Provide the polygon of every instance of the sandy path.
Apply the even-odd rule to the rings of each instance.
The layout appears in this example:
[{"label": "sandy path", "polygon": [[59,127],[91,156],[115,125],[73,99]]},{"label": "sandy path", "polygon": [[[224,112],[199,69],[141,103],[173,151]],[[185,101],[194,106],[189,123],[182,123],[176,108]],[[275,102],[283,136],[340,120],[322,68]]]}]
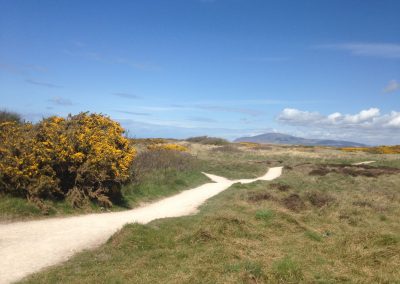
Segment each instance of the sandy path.
[{"label": "sandy path", "polygon": [[144,224],[156,219],[170,217],[177,217],[196,213],[198,207],[208,199],[225,190],[235,183],[249,183],[258,180],[271,180],[280,176],[282,172],[282,167],[271,168],[264,176],[256,179],[229,180],[225,178],[205,173],[213,182],[205,184],[159,201],[136,209],[120,212],[93,214],[64,218],[56,218],[43,220],[5,224],[0,224],[0,283],[8,283],[17,281],[30,274],[36,272],[45,267],[65,261],[77,252],[95,247],[103,243],[125,224],[137,222]]},{"label": "sandy path", "polygon": [[374,163],[376,161],[364,161],[362,162],[354,163],[351,165],[362,165]]}]

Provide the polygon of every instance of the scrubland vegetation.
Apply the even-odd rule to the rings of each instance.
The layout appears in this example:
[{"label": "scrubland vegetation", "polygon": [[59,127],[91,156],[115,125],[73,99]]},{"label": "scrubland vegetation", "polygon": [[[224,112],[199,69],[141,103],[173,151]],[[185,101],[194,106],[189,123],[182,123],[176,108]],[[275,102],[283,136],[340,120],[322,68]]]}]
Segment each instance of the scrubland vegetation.
[{"label": "scrubland vegetation", "polygon": [[387,146],[367,147],[351,147],[341,148],[341,150],[349,152],[363,152],[377,154],[400,154],[400,145],[395,145],[397,146]]},{"label": "scrubland vegetation", "polygon": [[187,147],[169,142],[163,139],[129,139],[124,136],[124,131],[118,123],[103,115],[83,113],[65,118],[57,117],[46,118],[36,124],[24,122],[17,114],[4,111],[0,115],[0,220],[8,220],[30,218],[37,216],[75,214],[108,210],[120,210],[132,207],[143,201],[147,201],[180,191],[190,185],[196,185],[206,180],[199,170],[193,170],[200,165],[193,156],[187,153]]},{"label": "scrubland vegetation", "polygon": [[51,117],[43,120],[38,124],[10,122],[4,122],[0,125],[1,145],[0,153],[1,193],[24,197],[35,204],[44,211],[48,209],[43,201],[47,199],[59,200],[68,199],[73,206],[78,207],[88,200],[95,201],[104,206],[111,206],[113,199],[119,198],[119,186],[129,179],[128,171],[136,152],[129,144],[128,140],[122,136],[123,130],[117,123],[106,117],[99,115],[82,113],[75,116],[69,116],[65,119],[58,117]]},{"label": "scrubland vegetation", "polygon": [[191,137],[186,139],[186,141],[194,143],[198,143],[206,145],[226,145],[230,143],[226,140],[221,138],[205,136],[198,136],[196,137]]},{"label": "scrubland vegetation", "polygon": [[[14,180],[3,174],[1,187],[0,210],[16,217],[27,211],[32,216],[43,214],[40,206],[26,200],[35,196],[61,214],[79,212],[97,211],[99,198],[89,196],[107,183],[79,180],[73,183],[94,202],[77,209],[68,204],[70,186],[63,186],[61,173],[85,173],[90,170],[100,170],[99,178],[119,177],[120,202],[113,204],[112,210],[120,210],[208,182],[202,171],[230,178],[253,178],[264,174],[269,167],[284,166],[283,175],[272,182],[260,181],[250,184],[236,184],[203,205],[197,215],[153,221],[147,225],[129,224],[99,248],[78,254],[67,262],[50,268],[24,279],[23,283],[333,283],[398,283],[400,278],[400,222],[400,155],[358,150],[354,151],[323,147],[280,146],[251,143],[206,142],[209,138],[181,141],[158,139],[128,139],[123,136],[122,129],[107,118],[96,115],[82,114],[64,119],[50,118],[36,125],[12,123],[1,124],[8,134],[7,141],[17,141],[19,152],[14,152],[15,157],[27,159],[28,163],[16,168],[29,175],[31,166],[40,153],[48,153],[44,162],[50,180],[62,194],[57,195],[47,186],[40,190],[33,190],[42,182],[33,180],[32,184],[21,174]],[[118,160],[99,155],[102,167],[93,167],[91,151],[98,153],[118,153],[130,163],[129,168],[112,163]],[[94,124],[86,138],[87,148],[71,143],[84,128],[86,118]],[[1,142],[2,165],[20,165],[9,152],[12,147]],[[77,149],[66,157],[54,147],[61,147],[62,136],[55,133],[64,133],[73,149]],[[107,147],[91,142],[96,133]],[[364,160],[377,161],[369,165],[351,165]],[[66,167],[59,169],[53,161],[65,161]],[[54,196],[65,201],[49,203],[48,199]],[[114,201],[104,188],[101,192],[110,202]],[[85,158],[71,158],[80,151]],[[10,214],[16,207],[22,210]],[[46,140],[56,144],[50,147]],[[118,135],[106,135],[111,131]],[[20,194],[14,194],[13,190],[19,190]],[[28,130],[19,132],[18,127]]]},{"label": "scrubland vegetation", "polygon": [[[68,283],[126,283],[351,283],[397,283],[400,278],[400,225],[398,221],[400,214],[400,160],[398,155],[390,155],[342,152],[333,148],[285,147],[269,145],[270,149],[250,148],[245,145],[232,144],[228,147],[192,144],[189,151],[196,154],[198,164],[194,170],[204,169],[204,162],[208,172],[231,178],[249,178],[258,176],[273,166],[284,166],[283,176],[271,182],[261,181],[244,185],[237,184],[207,202],[197,215],[153,221],[147,225],[132,224],[126,226],[104,245],[97,249],[81,253],[64,264],[46,270],[26,279],[23,283],[51,283],[57,281]],[[376,160],[375,164],[355,166],[350,164],[364,160]],[[157,166],[148,164],[148,169]]]}]

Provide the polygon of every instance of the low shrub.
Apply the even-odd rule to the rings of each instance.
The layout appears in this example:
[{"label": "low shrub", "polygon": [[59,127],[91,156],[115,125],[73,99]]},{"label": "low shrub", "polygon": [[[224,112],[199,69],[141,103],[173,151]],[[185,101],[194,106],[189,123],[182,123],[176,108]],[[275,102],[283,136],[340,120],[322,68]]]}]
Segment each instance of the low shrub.
[{"label": "low shrub", "polygon": [[0,113],[0,123],[7,122],[11,122],[22,123],[23,120],[22,120],[21,116],[17,113],[4,110],[1,110]]},{"label": "low shrub", "polygon": [[239,145],[243,146],[247,148],[254,148],[260,145],[260,144],[252,142],[239,142]]},{"label": "low shrub", "polygon": [[340,150],[347,152],[365,152],[375,154],[400,154],[400,145],[396,145],[394,146],[387,146],[367,147],[350,147],[340,148]]},{"label": "low shrub", "polygon": [[226,145],[230,143],[226,140],[222,138],[205,136],[198,136],[196,137],[191,137],[186,139],[186,141],[190,142],[203,144],[208,145]]},{"label": "low shrub", "polygon": [[187,152],[189,149],[187,147],[177,144],[152,144],[147,146],[147,149],[151,151],[170,151]]},{"label": "low shrub", "polygon": [[141,138],[143,139],[135,138],[130,138],[132,139],[128,139],[134,144],[144,145],[161,144],[167,143],[167,140],[162,138]]},{"label": "low shrub", "polygon": [[178,171],[187,171],[191,170],[195,168],[197,164],[197,159],[188,153],[180,151],[169,151],[157,149],[152,149],[154,150],[141,152],[136,156],[135,161],[132,165],[130,170],[131,176],[133,181],[138,182],[143,179],[146,175],[151,173],[155,171],[163,170],[165,171],[171,169]]},{"label": "low shrub", "polygon": [[213,152],[217,152],[230,153],[239,153],[242,151],[236,147],[232,145],[224,145],[222,146],[216,147],[212,149]]},{"label": "low shrub", "polygon": [[298,194],[290,194],[290,195],[282,200],[283,205],[287,208],[293,211],[298,212],[301,210],[305,209],[305,204],[304,202]]},{"label": "low shrub", "polygon": [[0,191],[8,194],[25,197],[44,209],[43,199],[67,199],[75,206],[79,206],[88,200],[94,200],[105,206],[112,206],[112,200],[120,196],[120,185],[129,179],[129,169],[136,154],[135,149],[130,146],[127,139],[123,137],[124,130],[118,123],[105,116],[98,114],[79,113],[80,114],[63,118],[54,116],[43,120],[37,124],[25,123],[5,122],[0,124],[0,166],[1,178]]},{"label": "low shrub", "polygon": [[306,195],[311,204],[316,207],[320,208],[329,204],[335,201],[335,198],[330,195],[329,194],[317,191],[312,191],[314,192],[310,192]]}]

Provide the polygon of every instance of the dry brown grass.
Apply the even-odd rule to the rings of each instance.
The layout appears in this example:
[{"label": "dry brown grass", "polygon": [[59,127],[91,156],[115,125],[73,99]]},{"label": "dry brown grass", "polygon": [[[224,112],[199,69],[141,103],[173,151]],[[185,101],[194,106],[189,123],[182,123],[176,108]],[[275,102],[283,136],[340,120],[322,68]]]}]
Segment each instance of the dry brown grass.
[{"label": "dry brown grass", "polygon": [[[55,267],[29,278],[26,283],[50,283],[54,282],[81,283],[107,282],[118,283],[274,283],[396,283],[400,277],[400,225],[398,218],[400,214],[400,173],[370,177],[361,174],[355,176],[343,171],[334,172],[324,175],[308,175],[310,171],[322,165],[340,164],[348,165],[361,159],[377,160],[376,167],[400,168],[400,161],[387,156],[379,157],[363,153],[346,153],[330,149],[323,149],[316,152],[302,152],[298,149],[287,149],[286,154],[278,154],[282,149],[270,152],[256,151],[245,151],[237,153],[210,152],[209,148],[197,147],[196,151],[200,160],[204,160],[209,168],[230,177],[235,175],[232,171],[248,175],[265,171],[266,161],[282,161],[282,166],[291,166],[291,170],[284,169],[283,176],[274,182],[259,182],[243,185],[238,184],[207,202],[198,215],[157,221],[145,226],[136,224],[127,226],[105,245],[93,251],[83,253],[61,266]],[[370,170],[362,167],[357,169]]]}]

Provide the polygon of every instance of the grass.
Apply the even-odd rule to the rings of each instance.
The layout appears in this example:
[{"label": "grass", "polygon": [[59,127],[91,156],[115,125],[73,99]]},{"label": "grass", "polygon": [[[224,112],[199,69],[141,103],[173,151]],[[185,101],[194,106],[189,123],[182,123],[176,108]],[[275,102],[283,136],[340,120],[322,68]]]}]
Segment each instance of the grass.
[{"label": "grass", "polygon": [[136,205],[142,202],[147,202],[177,193],[177,192],[203,184],[209,181],[207,177],[197,170],[193,170],[181,172],[171,169],[166,170],[159,170],[147,175],[140,183],[132,183],[125,186],[122,190],[123,195],[129,204],[132,206]]},{"label": "grass", "polygon": [[[109,239],[107,243],[97,249],[80,253],[62,265],[49,268],[22,281],[24,283],[127,283],[339,283],[398,283],[400,278],[400,224],[397,219],[400,214],[400,174],[390,174],[373,177],[347,175],[343,173],[331,172],[323,176],[309,175],[310,171],[324,163],[350,163],[362,159],[373,160],[371,156],[361,152],[361,156],[324,149],[312,153],[304,150],[266,151],[244,151],[237,153],[212,152],[199,149],[198,156],[201,161],[200,168],[204,169],[209,166],[208,171],[230,177],[251,177],[265,172],[267,166],[282,164],[286,166],[282,177],[273,182],[260,181],[252,184],[236,184],[204,204],[197,215],[153,221],[147,225],[129,224]],[[400,162],[382,155],[375,166],[388,166],[400,168]],[[301,202],[302,206],[293,207],[286,200]]]},{"label": "grass", "polygon": [[271,210],[258,210],[255,215],[256,219],[261,220],[267,223],[274,217],[274,212]]},{"label": "grass", "polygon": [[297,283],[303,280],[302,270],[298,263],[293,260],[290,257],[286,256],[274,262],[272,268],[272,274],[273,272],[275,278],[278,282],[289,283]]},{"label": "grass", "polygon": [[[166,170],[157,170],[150,173],[143,178],[140,183],[130,183],[122,188],[123,200],[118,204],[116,204],[109,210],[116,211],[124,210],[138,206],[140,203],[153,201],[163,197],[172,195],[180,191],[200,185],[209,181],[200,171],[191,170],[189,171],[179,171],[172,169]],[[33,219],[58,216],[83,214],[99,212],[104,212],[103,208],[94,203],[89,203],[81,208],[74,208],[66,201],[46,201],[45,203],[50,209],[45,216],[39,208],[25,199],[11,196],[2,196],[0,199],[0,221],[9,221]]]},{"label": "grass", "polygon": [[[135,181],[126,185],[121,189],[123,198],[118,204],[107,210],[116,211],[124,210],[135,207],[144,202],[150,202],[168,196],[175,194],[183,190],[195,187],[209,181],[201,172],[204,171],[225,176],[229,178],[256,177],[266,171],[266,167],[260,164],[248,163],[249,155],[239,151],[236,155],[241,157],[241,161],[234,161],[225,157],[233,155],[227,153],[217,154],[209,153],[205,156],[201,156],[197,158],[192,157],[184,153],[177,153],[166,151],[151,151],[137,157],[134,171],[138,176]],[[62,216],[104,212],[105,209],[94,203],[89,202],[80,208],[74,208],[66,201],[54,201],[48,200],[44,203],[51,209],[45,214],[34,205],[22,198],[3,195],[0,199],[0,222],[35,219],[58,216]]]}]

